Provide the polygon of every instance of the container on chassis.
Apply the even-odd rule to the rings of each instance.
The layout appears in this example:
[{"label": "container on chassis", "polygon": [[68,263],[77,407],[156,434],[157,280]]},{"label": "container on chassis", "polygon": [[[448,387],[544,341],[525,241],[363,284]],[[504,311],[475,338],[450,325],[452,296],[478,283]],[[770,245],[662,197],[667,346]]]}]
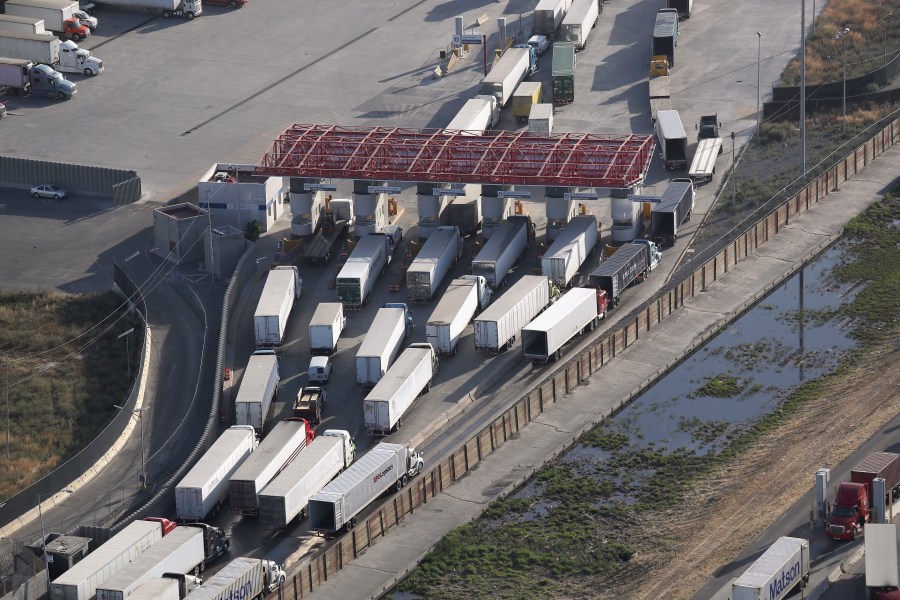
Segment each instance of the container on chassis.
[{"label": "container on chassis", "polygon": [[488,74],[483,78],[480,89],[482,94],[494,95],[501,107],[506,105],[510,100],[516,87],[530,75],[530,53],[534,52],[533,49],[519,48],[509,48]]},{"label": "container on chassis", "polygon": [[357,384],[364,387],[372,387],[376,385],[390,366],[402,348],[403,342],[407,335],[406,318],[406,311],[401,308],[380,308],[356,355],[356,372]]},{"label": "container on chassis", "polygon": [[360,238],[338,275],[336,280],[337,298],[349,308],[358,308],[367,303],[370,294],[378,277],[387,269],[388,261],[388,237],[380,234],[368,234]]},{"label": "container on chassis", "polygon": [[468,236],[476,234],[482,225],[482,199],[480,194],[468,197],[457,197],[446,207],[445,214],[445,221],[448,226],[458,227],[461,236]]},{"label": "container on chassis", "polygon": [[276,394],[278,384],[280,380],[278,359],[273,351],[260,351],[250,356],[235,402],[235,416],[237,425],[248,425],[253,427],[258,433],[263,431],[271,404]]},{"label": "container on chassis", "polygon": [[43,19],[30,17],[22,17],[4,14],[0,16],[0,30],[41,35],[52,35],[52,32],[46,30]]},{"label": "container on chassis", "polygon": [[523,353],[526,358],[536,362],[546,362],[552,359],[558,359],[561,355],[562,347],[574,337],[583,332],[594,328],[599,318],[598,307],[598,291],[591,288],[572,288],[545,311],[522,329],[522,343]]},{"label": "container on chassis", "polygon": [[554,283],[563,288],[568,287],[584,262],[593,251],[597,241],[598,233],[598,225],[595,217],[591,215],[574,217],[558,235],[556,239],[541,258],[542,274],[546,276]]},{"label": "container on chassis", "polygon": [[385,436],[402,426],[402,417],[419,396],[429,391],[432,380],[438,369],[438,357],[432,346],[427,343],[416,343],[409,346],[397,359],[363,401],[364,423],[367,432],[373,435]]},{"label": "container on chassis", "polygon": [[216,512],[228,493],[228,480],[257,446],[256,435],[253,427],[246,425],[230,427],[219,437],[175,488],[176,516],[180,521],[202,521],[210,514]]},{"label": "container on chassis", "polygon": [[352,464],[355,456],[355,445],[348,431],[340,430],[327,430],[319,436],[270,483],[265,487],[259,497],[259,519],[262,524],[274,528],[284,528],[296,517],[305,515],[310,498],[341,472]]},{"label": "container on chassis", "polygon": [[528,123],[529,132],[541,134],[549,134],[553,132],[554,109],[553,105],[548,103],[542,103],[533,105],[529,114]]},{"label": "container on chassis", "polygon": [[476,280],[456,279],[451,282],[426,324],[426,340],[436,351],[440,355],[456,355],[460,338],[479,308],[479,285]]},{"label": "container on chassis", "polygon": [[202,569],[205,557],[204,552],[203,533],[200,529],[191,527],[176,527],[161,540],[127,566],[97,587],[97,600],[125,600],[145,582],[154,577],[160,577],[165,573],[199,573]]},{"label": "container on chassis", "polygon": [[810,567],[810,550],[808,540],[790,537],[780,537],[732,584],[731,600],[782,600],[797,586],[804,586],[808,580]]},{"label": "container on chassis", "polygon": [[331,536],[345,528],[350,529],[355,526],[357,514],[383,493],[393,486],[399,490],[424,467],[424,460],[416,450],[405,444],[379,443],[343,473],[309,500],[309,528],[320,535]]},{"label": "container on chassis", "polygon": [[695,190],[692,181],[688,179],[673,179],[668,185],[661,198],[660,202],[654,204],[651,214],[650,239],[659,244],[674,244],[677,239],[678,228],[682,223],[690,220],[694,203]]},{"label": "container on chassis", "polygon": [[628,243],[621,246],[590,275],[590,283],[605,291],[611,307],[617,306],[620,300],[621,292],[638,278],[646,274],[649,269],[649,249],[645,244]]},{"label": "container on chassis", "polygon": [[586,46],[588,37],[592,29],[596,26],[601,10],[598,0],[574,0],[561,25],[560,36],[562,40],[575,43],[575,51],[582,51]]},{"label": "container on chassis", "polygon": [[576,63],[576,48],[574,42],[556,42],[553,47],[552,76],[553,103],[558,106],[572,103],[575,98],[574,80]]},{"label": "container on chassis", "polygon": [[541,82],[529,81],[523,81],[514,91],[512,100],[513,116],[519,121],[525,121],[528,119],[530,112],[532,106],[541,102],[543,97],[543,90]]},{"label": "container on chassis", "polygon": [[490,287],[496,289],[502,287],[509,272],[518,260],[523,256],[527,249],[529,239],[530,219],[525,216],[514,215],[509,217],[498,225],[490,238],[472,262],[472,274],[483,276]]},{"label": "container on chassis", "polygon": [[50,590],[50,600],[89,600],[95,597],[97,587],[139,557],[163,537],[163,532],[160,523],[140,520],[133,522],[51,583]]},{"label": "container on chassis", "polygon": [[679,32],[678,11],[669,9],[660,9],[656,16],[651,46],[651,56],[666,56],[670,68],[675,66],[675,49]]},{"label": "container on chassis", "polygon": [[278,346],[282,343],[288,320],[296,299],[302,293],[302,281],[296,266],[277,266],[269,272],[259,301],[254,314],[254,320],[256,343],[257,348],[269,348]]},{"label": "container on chassis", "polygon": [[721,138],[707,138],[699,140],[688,174],[691,179],[695,181],[702,182],[710,181],[715,173],[716,161],[722,150],[722,142]]},{"label": "container on chassis", "polygon": [[522,328],[547,307],[550,302],[550,283],[546,277],[526,275],[510,288],[486,310],[474,320],[474,331],[475,347],[477,351],[497,352],[511,347]]},{"label": "container on chassis", "polygon": [[434,298],[440,285],[444,278],[455,265],[462,253],[463,241],[457,227],[449,226],[443,226],[437,228],[429,237],[407,269],[406,276],[409,300],[415,302],[427,302]]},{"label": "container on chassis", "polygon": [[185,600],[245,600],[260,598],[266,593],[275,591],[285,580],[285,574],[283,569],[273,561],[253,558],[240,557],[233,560],[197,589],[187,596]]},{"label": "container on chassis", "polygon": [[572,4],[572,0],[540,0],[534,9],[533,18],[534,33],[553,38],[563,21],[565,16]]},{"label": "container on chassis", "polygon": [[202,0],[102,0],[98,3],[106,5],[143,10],[148,10],[162,13],[162,17],[179,16],[190,20],[202,14]]},{"label": "container on chassis", "polygon": [[310,344],[310,353],[314,355],[332,355],[337,349],[338,341],[343,331],[346,321],[343,310],[344,306],[339,302],[332,302],[328,303],[319,303],[312,317],[308,328]]},{"label": "container on chassis", "polygon": [[258,510],[257,497],[264,487],[312,441],[314,432],[303,419],[290,418],[277,424],[261,443],[254,452],[235,472],[229,479],[230,502],[232,509],[246,515],[256,515]]}]

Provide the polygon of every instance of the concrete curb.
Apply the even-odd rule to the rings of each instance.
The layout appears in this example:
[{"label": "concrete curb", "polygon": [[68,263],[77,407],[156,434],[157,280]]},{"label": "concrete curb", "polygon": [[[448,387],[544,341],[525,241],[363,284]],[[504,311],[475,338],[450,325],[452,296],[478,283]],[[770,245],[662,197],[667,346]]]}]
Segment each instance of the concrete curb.
[{"label": "concrete curb", "polygon": [[831,584],[837,582],[848,570],[852,566],[860,560],[864,555],[865,549],[864,545],[854,550],[849,556],[830,572],[826,578],[822,582],[815,586],[808,596],[808,600],[817,600],[823,596],[825,592],[829,589]]}]

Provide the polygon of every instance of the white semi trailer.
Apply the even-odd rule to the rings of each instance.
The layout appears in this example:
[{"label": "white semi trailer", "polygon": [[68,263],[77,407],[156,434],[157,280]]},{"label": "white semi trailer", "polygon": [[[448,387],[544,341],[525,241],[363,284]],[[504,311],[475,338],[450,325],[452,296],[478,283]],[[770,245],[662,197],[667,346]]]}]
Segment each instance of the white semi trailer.
[{"label": "white semi trailer", "polygon": [[544,362],[560,358],[563,346],[574,337],[588,330],[593,330],[599,319],[598,294],[603,293],[591,288],[572,288],[545,311],[522,329],[522,343],[523,353],[526,358],[536,362]]},{"label": "white semi trailer", "polygon": [[267,594],[276,590],[285,580],[286,576],[283,567],[270,560],[241,557],[233,560],[197,589],[185,598],[185,600],[246,600],[262,598]]},{"label": "white semi trailer", "polygon": [[427,302],[434,298],[444,278],[456,264],[463,251],[463,241],[458,228],[454,226],[440,226],[429,237],[408,268],[406,274],[408,297],[411,302]]},{"label": "white semi trailer", "polygon": [[476,351],[498,352],[502,350],[511,348],[522,328],[544,310],[550,303],[550,281],[544,276],[526,275],[511,287],[486,310],[474,320],[474,335]]},{"label": "white semi trailer", "polygon": [[365,430],[373,435],[387,435],[402,426],[402,417],[418,396],[429,391],[430,385],[438,369],[438,356],[429,343],[417,343],[411,345],[403,352],[366,397],[363,404]]},{"label": "white semi trailer", "polygon": [[556,239],[543,255],[541,260],[542,274],[546,276],[559,287],[568,288],[581,266],[593,251],[598,239],[598,225],[595,217],[591,215],[575,216],[558,235]]},{"label": "white semi trailer", "polygon": [[732,584],[731,600],[781,600],[798,586],[804,587],[809,578],[810,568],[810,550],[809,541],[801,538],[780,537]]},{"label": "white semi trailer", "polygon": [[476,313],[490,303],[491,291],[483,276],[472,275],[452,280],[426,324],[426,341],[433,346],[439,355],[456,355],[460,338]]},{"label": "white semi trailer", "polygon": [[398,308],[381,308],[376,314],[375,318],[356,355],[356,374],[357,384],[364,387],[374,387],[380,380],[402,349],[402,345],[408,334],[406,309]]},{"label": "white semi trailer", "polygon": [[268,273],[262,293],[254,314],[254,323],[257,348],[269,348],[280,346],[283,340],[289,317],[297,298],[302,294],[302,280],[296,266],[277,266]]},{"label": "white semi trailer", "polygon": [[248,425],[253,427],[258,433],[263,431],[271,404],[276,394],[278,384],[280,380],[278,358],[272,350],[261,350],[250,356],[235,402],[235,417],[237,425]]}]

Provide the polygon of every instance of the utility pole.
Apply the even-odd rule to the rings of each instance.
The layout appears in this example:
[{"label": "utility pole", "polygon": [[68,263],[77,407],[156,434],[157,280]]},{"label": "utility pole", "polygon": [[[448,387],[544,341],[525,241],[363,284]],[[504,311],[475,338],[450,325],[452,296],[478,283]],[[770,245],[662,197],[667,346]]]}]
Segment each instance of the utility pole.
[{"label": "utility pole", "polygon": [[806,79],[805,56],[805,4],[806,0],[801,0],[801,58],[800,62],[801,76],[800,122],[801,141],[802,176],[805,182],[807,160],[806,159]]},{"label": "utility pole", "polygon": [[761,85],[760,76],[761,50],[761,32],[757,32],[758,40],[758,50],[757,73],[757,123],[756,127],[757,133],[759,133],[760,123],[760,100],[761,92],[760,83]]},{"label": "utility pole", "polygon": [[850,31],[846,26],[843,30],[839,31],[835,35],[835,39],[841,41],[842,45],[842,74],[843,84],[842,107],[842,133],[846,135],[847,122],[846,109],[846,38]]},{"label": "utility pole", "polygon": [[10,461],[10,411],[9,388],[9,363],[8,361],[4,363],[6,379],[5,391],[6,411],[6,452],[7,460]]}]

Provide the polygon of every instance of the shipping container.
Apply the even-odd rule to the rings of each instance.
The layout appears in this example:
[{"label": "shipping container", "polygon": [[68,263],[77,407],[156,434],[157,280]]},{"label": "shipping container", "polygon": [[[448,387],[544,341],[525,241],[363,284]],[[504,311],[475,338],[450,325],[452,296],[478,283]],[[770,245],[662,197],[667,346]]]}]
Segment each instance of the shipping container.
[{"label": "shipping container", "polygon": [[542,273],[561,288],[568,287],[586,259],[592,254],[597,241],[598,233],[598,225],[595,217],[591,215],[575,216],[558,235],[556,239],[543,255],[541,259]]},{"label": "shipping container", "polygon": [[250,425],[258,432],[263,431],[271,404],[276,394],[278,384],[280,380],[278,360],[273,351],[260,351],[250,356],[235,401],[236,425]]},{"label": "shipping container", "polygon": [[456,355],[460,338],[477,311],[479,307],[478,282],[473,280],[457,279],[451,282],[426,324],[426,341],[431,344],[440,355]]},{"label": "shipping container", "polygon": [[560,36],[563,41],[574,42],[576,51],[580,51],[585,48],[591,31],[596,25],[601,11],[601,7],[598,0],[574,0],[561,25]]},{"label": "shipping container", "polygon": [[336,352],[339,339],[346,323],[342,302],[330,303],[326,302],[318,304],[308,327],[310,353],[314,355],[330,355]]},{"label": "shipping container", "polygon": [[486,310],[474,320],[474,334],[476,350],[496,352],[511,347],[522,328],[547,307],[550,302],[550,285],[547,277],[526,275],[510,288]]},{"label": "shipping container", "polygon": [[801,538],[781,537],[772,544],[732,585],[731,600],[782,600],[798,585],[805,585],[809,577],[810,555],[809,541]]},{"label": "shipping container", "polygon": [[373,435],[387,435],[402,426],[402,417],[419,396],[429,391],[432,380],[438,369],[438,359],[433,347],[427,343],[417,343],[409,346],[397,359],[363,401],[364,423],[367,432]]},{"label": "shipping container", "polygon": [[590,288],[573,288],[522,329],[522,340],[523,354],[527,359],[538,362],[544,362],[560,358],[563,346],[574,337],[587,330],[593,330],[599,318],[597,291]]},{"label": "shipping container", "polygon": [[288,320],[296,299],[301,295],[302,287],[302,281],[295,266],[279,266],[269,271],[262,293],[254,314],[254,320],[256,343],[257,348],[272,347],[278,346],[282,343]]},{"label": "shipping container", "polygon": [[401,350],[407,331],[405,310],[398,308],[381,308],[376,314],[371,326],[358,350],[356,357],[356,371],[357,383],[364,387],[372,387],[377,384]]},{"label": "shipping container", "polygon": [[338,274],[336,280],[337,298],[349,308],[358,308],[367,303],[371,292],[378,277],[386,271],[388,264],[388,237],[380,234],[369,234],[361,237]]},{"label": "shipping container", "polygon": [[509,272],[519,259],[525,254],[528,245],[530,221],[526,216],[511,216],[498,225],[487,242],[472,261],[472,274],[483,276],[492,289],[497,289],[503,286]]},{"label": "shipping container", "polygon": [[513,94],[512,100],[513,116],[519,121],[524,121],[528,119],[532,106],[541,103],[543,98],[543,90],[541,82],[524,81],[517,86]]},{"label": "shipping container", "polygon": [[421,248],[407,270],[406,277],[409,300],[415,302],[427,302],[434,298],[444,278],[456,264],[462,252],[463,244],[458,228],[450,226],[441,226],[436,229]]},{"label": "shipping container", "polygon": [[552,76],[553,103],[558,106],[572,103],[575,98],[574,80],[576,63],[576,51],[574,42],[556,42],[553,49]]},{"label": "shipping container", "polygon": [[550,37],[554,37],[571,5],[573,0],[540,0],[534,10],[534,33]]}]

